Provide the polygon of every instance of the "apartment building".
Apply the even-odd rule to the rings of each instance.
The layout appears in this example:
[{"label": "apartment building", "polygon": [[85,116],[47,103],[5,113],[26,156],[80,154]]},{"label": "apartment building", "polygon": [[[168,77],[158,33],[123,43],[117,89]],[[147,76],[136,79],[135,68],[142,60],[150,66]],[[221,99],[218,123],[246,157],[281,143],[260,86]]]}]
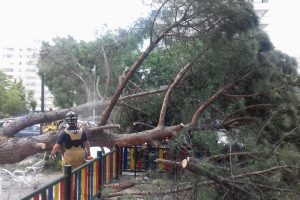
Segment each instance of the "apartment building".
[{"label": "apartment building", "polygon": [[[22,80],[25,88],[26,95],[28,96],[29,92],[33,92],[33,96],[37,103],[36,111],[41,110],[41,98],[42,84],[41,79],[38,74],[38,70],[37,65],[39,53],[39,43],[32,43],[34,44],[23,46],[14,46],[16,45],[0,47],[0,70],[4,72],[7,76],[9,80],[13,81],[15,80],[19,81]],[[50,92],[47,87],[44,87],[44,111],[48,110],[53,107],[53,96]]]},{"label": "apartment building", "polygon": [[252,3],[255,11],[260,20],[260,21],[259,25],[261,29],[267,31],[268,25],[269,25],[269,21],[268,12],[270,8],[269,0],[247,0]]}]

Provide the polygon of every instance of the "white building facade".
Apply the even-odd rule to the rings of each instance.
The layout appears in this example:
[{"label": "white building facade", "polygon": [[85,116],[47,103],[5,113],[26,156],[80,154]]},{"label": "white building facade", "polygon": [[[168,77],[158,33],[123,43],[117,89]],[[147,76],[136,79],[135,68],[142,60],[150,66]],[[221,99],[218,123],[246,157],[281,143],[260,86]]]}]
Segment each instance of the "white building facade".
[{"label": "white building facade", "polygon": [[[4,72],[7,76],[9,80],[13,81],[15,80],[19,81],[22,80],[26,95],[28,98],[28,94],[31,92],[33,93],[33,97],[37,104],[36,111],[41,111],[42,84],[40,76],[38,74],[38,70],[37,65],[39,53],[39,44],[32,44],[25,46],[6,46],[0,48],[0,70]],[[46,86],[44,88],[44,110],[46,111],[53,107],[53,96],[50,92]]]},{"label": "white building facade", "polygon": [[269,19],[268,15],[270,7],[269,0],[247,0],[252,3],[255,11],[257,15],[258,16],[260,21],[259,20],[259,25],[261,29],[267,31],[269,23]]}]

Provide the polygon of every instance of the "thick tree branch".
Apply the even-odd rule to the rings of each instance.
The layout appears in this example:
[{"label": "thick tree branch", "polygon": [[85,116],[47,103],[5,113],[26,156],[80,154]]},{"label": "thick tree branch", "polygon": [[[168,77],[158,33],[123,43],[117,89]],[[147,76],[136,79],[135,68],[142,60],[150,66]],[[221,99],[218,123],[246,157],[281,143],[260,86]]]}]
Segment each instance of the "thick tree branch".
[{"label": "thick tree branch", "polygon": [[247,173],[238,175],[236,175],[232,178],[234,179],[238,179],[247,177],[252,176],[264,174],[272,172],[276,170],[278,170],[288,168],[288,166],[284,165],[282,166],[278,166],[274,167],[264,170],[252,172]]},{"label": "thick tree branch", "polygon": [[231,127],[232,125],[237,123],[239,124],[244,121],[256,121],[260,119],[256,117],[236,117],[238,118],[234,118],[226,121],[222,123],[223,126],[227,128],[227,127]]},{"label": "thick tree branch", "polygon": [[215,155],[205,158],[209,161],[212,161],[222,159],[224,159],[230,156],[235,156],[250,155],[254,155],[259,153],[253,152],[233,152],[235,153],[230,153]]},{"label": "thick tree branch", "polygon": [[138,93],[130,95],[120,97],[119,100],[120,101],[128,100],[129,99],[141,97],[150,95],[163,92],[167,90],[165,87],[164,89],[160,89],[151,91]]},{"label": "thick tree branch", "polygon": [[91,91],[92,91],[90,87],[89,87],[87,83],[80,74],[79,74],[74,71],[71,72],[71,73],[78,77],[83,83],[85,87],[86,94],[87,94],[88,101],[92,101],[92,96]]},{"label": "thick tree branch", "polygon": [[185,65],[180,71],[177,75],[173,82],[168,88],[167,92],[166,93],[163,101],[161,110],[158,125],[156,126],[160,127],[164,125],[166,112],[168,103],[169,101],[170,96],[172,92],[177,85],[180,80],[191,66],[193,65],[196,59],[193,59],[193,61]]},{"label": "thick tree branch", "polygon": [[192,186],[187,186],[185,187],[173,189],[157,192],[130,192],[132,193],[119,192],[111,194],[105,195],[103,198],[105,199],[114,197],[123,196],[129,196],[127,195],[134,196],[148,196],[163,195],[167,195],[182,192],[186,191],[191,190],[195,187]]},{"label": "thick tree branch", "polygon": [[110,86],[110,68],[107,57],[104,47],[105,46],[102,46],[102,50],[104,62],[105,78],[105,84],[104,97],[105,99],[108,95],[108,90]]},{"label": "thick tree branch", "polygon": [[[182,124],[175,126],[157,128],[145,131],[129,134],[117,134],[102,132],[103,129],[118,128],[118,126],[114,125],[109,125],[95,128],[87,130],[89,139],[91,146],[102,146],[113,147],[117,145],[121,147],[134,145],[138,144],[149,143],[156,140],[163,140],[168,138],[172,138],[181,133],[182,130],[187,127]],[[37,136],[25,138],[2,138],[0,144],[0,158],[1,156],[0,164],[9,164],[19,162],[27,157],[35,154],[39,152],[50,151],[57,140],[59,133],[59,131],[48,134],[44,134]],[[64,118],[65,114],[62,115]]]},{"label": "thick tree branch", "polygon": [[150,32],[150,38],[149,36],[150,40],[150,43],[154,42],[153,41],[153,37],[154,25],[156,20],[162,9],[165,5],[166,3],[170,1],[171,0],[165,0],[167,1],[163,2],[159,8],[160,9],[157,9],[156,13],[153,20],[152,21]]},{"label": "thick tree branch", "polygon": [[[96,102],[88,102],[79,106],[67,109],[63,109],[54,111],[47,111],[49,112],[30,114],[25,116],[17,119],[12,122],[11,122],[6,126],[0,128],[0,136],[13,137],[15,133],[16,133],[25,128],[33,125],[36,124],[51,122],[58,120],[64,119],[66,113],[70,111],[71,110],[75,112],[80,113],[83,111],[91,111],[95,107],[98,109],[102,109],[108,105],[110,103],[107,101],[100,101]],[[141,93],[139,93],[132,95],[125,96],[120,98],[119,101],[122,102],[122,101],[145,96],[162,92],[166,90],[167,89],[159,89],[161,90],[157,90]]]},{"label": "thick tree branch", "polygon": [[96,86],[96,92],[98,96],[98,100],[99,98],[102,102],[104,99],[101,94],[98,88],[99,83],[100,79],[100,76],[97,77]]},{"label": "thick tree branch", "polygon": [[200,106],[194,114],[192,118],[191,124],[192,126],[196,126],[196,124],[200,116],[204,111],[207,108],[215,101],[219,98],[222,93],[228,89],[234,86],[234,83],[230,83],[232,84],[229,84],[225,86],[218,91],[205,102]]},{"label": "thick tree branch", "polygon": [[192,160],[195,160],[188,157],[189,158],[185,159],[181,162],[183,170],[184,169],[186,169],[198,175],[202,175],[210,180],[212,180],[218,184],[224,186],[230,190],[234,189],[234,188],[238,191],[246,195],[255,199],[259,199],[259,197],[255,194],[248,191],[242,186],[238,185],[234,183],[230,180],[228,179],[217,175],[202,167]]},{"label": "thick tree branch", "polygon": [[107,106],[109,102],[105,102],[99,101],[100,102],[96,102],[96,104],[92,102],[88,102],[79,106],[67,109],[58,110],[31,114],[18,118],[15,120],[11,122],[6,126],[0,128],[0,135],[3,136],[9,137],[13,137],[14,134],[25,128],[35,124],[50,122],[62,119],[64,119],[65,116],[67,112],[71,111],[71,110],[77,113],[81,113],[83,110],[86,111],[92,111],[92,110],[96,105],[98,110],[99,109],[103,109],[106,105]]},{"label": "thick tree branch", "polygon": [[102,114],[101,121],[97,125],[102,126],[106,124],[109,118],[111,113],[117,102],[122,92],[129,80],[144,61],[148,56],[150,53],[163,38],[164,38],[165,34],[172,30],[172,29],[176,27],[183,21],[185,16],[184,17],[179,20],[179,21],[174,23],[163,31],[157,36],[156,40],[151,42],[145,50],[140,56],[137,60],[127,72],[124,78],[115,91],[115,92],[109,104]]},{"label": "thick tree branch", "polygon": [[192,127],[195,126],[200,116],[204,111],[207,108],[213,103],[220,97],[222,93],[233,87],[239,82],[246,79],[247,78],[253,73],[251,72],[249,72],[241,78],[236,81],[232,82],[233,83],[228,84],[219,90],[213,95],[205,102],[200,106],[194,114],[192,118],[191,125]]},{"label": "thick tree branch", "polygon": [[253,105],[247,106],[237,110],[234,112],[228,115],[224,120],[224,122],[228,121],[229,119],[230,118],[235,115],[241,112],[252,109],[265,109],[269,110],[269,107],[275,106],[272,104],[255,104],[257,105]]},{"label": "thick tree branch", "polygon": [[260,94],[256,94],[244,95],[234,95],[225,93],[221,94],[227,97],[234,98],[252,98],[257,96]]},{"label": "thick tree branch", "polygon": [[138,90],[138,92],[142,92],[144,91],[133,82],[130,80],[129,79],[129,83],[132,85],[133,85],[134,88]]},{"label": "thick tree branch", "polygon": [[165,164],[176,167],[181,168],[182,168],[181,163],[181,162],[174,161],[170,160],[162,159],[156,159],[155,162],[159,164]]}]

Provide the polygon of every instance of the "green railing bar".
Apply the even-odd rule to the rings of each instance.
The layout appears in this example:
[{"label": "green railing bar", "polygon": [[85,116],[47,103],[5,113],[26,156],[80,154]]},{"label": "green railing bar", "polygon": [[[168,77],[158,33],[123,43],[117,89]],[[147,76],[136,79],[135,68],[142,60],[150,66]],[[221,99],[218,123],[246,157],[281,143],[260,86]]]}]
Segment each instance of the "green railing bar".
[{"label": "green railing bar", "polygon": [[64,189],[64,198],[65,200],[69,200],[69,199],[71,200],[71,194],[72,190],[71,186],[72,170],[72,166],[70,165],[65,165],[64,168],[64,174],[67,176],[65,180]]}]

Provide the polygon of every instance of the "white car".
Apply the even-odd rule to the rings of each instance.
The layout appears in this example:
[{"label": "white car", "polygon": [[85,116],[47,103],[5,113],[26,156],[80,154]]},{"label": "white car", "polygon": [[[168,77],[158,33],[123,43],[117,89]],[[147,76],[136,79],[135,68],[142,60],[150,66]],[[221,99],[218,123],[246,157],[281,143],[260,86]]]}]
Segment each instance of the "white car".
[{"label": "white car", "polygon": [[[95,147],[90,147],[90,152],[92,157],[95,158],[97,157],[97,152],[100,151],[101,151],[101,147],[97,146],[93,146]],[[102,147],[104,150],[104,154],[107,153],[109,153],[111,150],[110,149],[106,147]]]}]

